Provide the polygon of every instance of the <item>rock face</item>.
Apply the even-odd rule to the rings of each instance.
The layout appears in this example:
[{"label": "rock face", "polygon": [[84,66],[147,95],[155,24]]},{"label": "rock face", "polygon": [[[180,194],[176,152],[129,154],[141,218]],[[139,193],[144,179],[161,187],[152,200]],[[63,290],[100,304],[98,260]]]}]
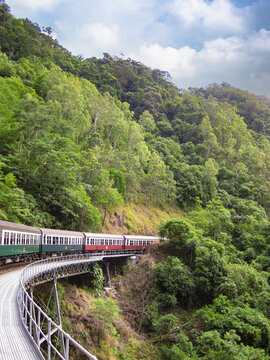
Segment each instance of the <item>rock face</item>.
[{"label": "rock face", "polygon": [[115,210],[114,212],[107,214],[105,222],[101,232],[107,233],[118,234],[136,234],[141,235],[141,234],[153,236],[157,235],[157,230],[159,225],[162,220],[168,220],[169,218],[182,216],[180,210],[172,207],[169,207],[162,209],[141,204],[128,203],[123,207],[121,207]]}]

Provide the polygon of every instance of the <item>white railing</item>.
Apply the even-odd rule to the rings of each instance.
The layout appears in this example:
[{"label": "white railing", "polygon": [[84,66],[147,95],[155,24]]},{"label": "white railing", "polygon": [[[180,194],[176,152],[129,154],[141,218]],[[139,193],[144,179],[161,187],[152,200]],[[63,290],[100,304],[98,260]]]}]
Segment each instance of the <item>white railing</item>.
[{"label": "white railing", "polygon": [[24,326],[31,338],[34,345],[40,354],[40,358],[50,360],[55,359],[68,360],[70,355],[70,349],[71,345],[75,349],[76,353],[80,354],[80,359],[84,355],[86,359],[97,360],[97,358],[86,350],[78,343],[58,325],[53,321],[49,317],[34,301],[32,297],[28,293],[26,289],[32,281],[43,273],[47,271],[76,263],[81,263],[99,261],[103,259],[102,254],[88,254],[86,255],[65,256],[54,258],[48,258],[29,265],[23,270],[21,275],[17,298],[21,318]]},{"label": "white railing", "polygon": [[[142,251],[125,251],[105,251],[101,253],[80,254],[76,255],[48,258],[31,264],[24,268],[21,274],[17,298],[20,315],[22,322],[40,356],[41,359],[53,360],[54,359],[69,360],[71,346],[78,355],[77,358],[84,359],[98,360],[97,358],[86,350],[62,329],[61,325],[57,325],[34,301],[32,297],[28,292],[32,285],[43,281],[42,274],[50,273],[49,278],[56,278],[70,275],[70,273],[63,274],[58,272],[59,268],[62,270],[75,264],[80,265],[93,262],[100,261],[107,257],[116,257],[131,256]],[[85,272],[82,268],[80,272]]]}]

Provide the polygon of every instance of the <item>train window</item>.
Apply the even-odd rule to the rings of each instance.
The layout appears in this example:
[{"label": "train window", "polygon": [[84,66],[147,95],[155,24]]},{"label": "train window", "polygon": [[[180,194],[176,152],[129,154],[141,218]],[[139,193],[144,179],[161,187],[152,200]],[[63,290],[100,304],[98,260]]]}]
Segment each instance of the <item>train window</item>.
[{"label": "train window", "polygon": [[12,231],[10,234],[10,244],[13,245],[15,244],[15,235]]},{"label": "train window", "polygon": [[143,241],[143,245],[146,245],[146,241]]},{"label": "train window", "polygon": [[25,243],[25,234],[22,234],[21,239],[21,244],[24,245]]},{"label": "train window", "polygon": [[103,245],[104,245],[104,239],[101,239],[100,244]]},{"label": "train window", "polygon": [[8,245],[9,243],[9,237],[10,233],[5,231],[4,234],[4,245]]},{"label": "train window", "polygon": [[130,240],[130,245],[133,246],[134,245],[133,242],[134,244],[133,240]]},{"label": "train window", "polygon": [[147,241],[147,242],[148,247],[151,243],[150,241]]},{"label": "train window", "polygon": [[108,245],[108,239],[105,239],[105,245]]},{"label": "train window", "polygon": [[109,245],[112,245],[112,239],[109,239]]}]

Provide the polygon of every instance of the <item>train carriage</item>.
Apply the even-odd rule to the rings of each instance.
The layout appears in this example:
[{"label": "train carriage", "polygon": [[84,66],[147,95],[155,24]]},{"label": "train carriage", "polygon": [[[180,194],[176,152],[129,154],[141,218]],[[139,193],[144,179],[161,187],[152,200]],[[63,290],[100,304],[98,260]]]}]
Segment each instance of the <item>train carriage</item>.
[{"label": "train carriage", "polygon": [[81,253],[90,251],[117,250],[146,250],[151,244],[167,239],[159,239],[158,237],[150,236],[126,235],[119,235],[91,233],[84,233],[80,232],[54,229],[39,228],[18,224],[0,220],[0,265],[10,260],[15,261],[32,260],[53,255]]},{"label": "train carriage", "polygon": [[53,229],[41,228],[42,238],[41,253],[56,253],[77,252],[82,253],[84,246],[84,237],[83,233],[79,232]]},{"label": "train carriage", "polygon": [[41,233],[40,229],[33,227],[0,220],[0,250],[1,264],[8,259],[19,260],[19,258],[33,260],[31,259],[37,258],[40,250],[41,240]]},{"label": "train carriage", "polygon": [[129,235],[125,235],[125,248],[129,250],[147,249],[153,244],[159,242],[160,239],[157,237],[151,236],[147,236]]},{"label": "train carriage", "polygon": [[110,250],[121,250],[125,248],[125,241],[124,236],[120,235],[105,234],[89,233],[84,233],[85,237],[85,251],[89,251]]}]

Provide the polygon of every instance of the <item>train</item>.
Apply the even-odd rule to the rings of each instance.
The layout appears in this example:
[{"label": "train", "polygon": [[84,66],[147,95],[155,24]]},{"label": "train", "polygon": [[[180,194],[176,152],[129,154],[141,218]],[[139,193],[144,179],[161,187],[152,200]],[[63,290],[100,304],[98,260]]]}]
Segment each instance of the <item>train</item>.
[{"label": "train", "polygon": [[96,252],[108,250],[145,250],[155,243],[160,242],[161,238],[152,236],[124,235],[120,235],[93,233],[34,227],[0,220],[0,265],[10,262],[31,261],[40,259],[51,256],[65,255],[79,253]]}]

